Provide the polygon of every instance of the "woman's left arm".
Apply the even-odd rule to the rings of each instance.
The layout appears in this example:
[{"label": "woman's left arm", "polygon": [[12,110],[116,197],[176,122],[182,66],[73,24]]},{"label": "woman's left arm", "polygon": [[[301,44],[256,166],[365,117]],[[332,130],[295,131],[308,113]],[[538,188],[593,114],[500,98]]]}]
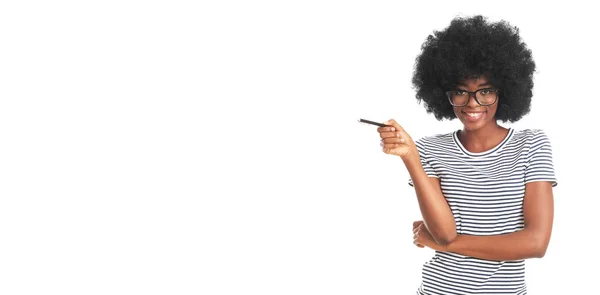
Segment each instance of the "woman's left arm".
[{"label": "woman's left arm", "polygon": [[414,225],[414,244],[423,245],[438,251],[453,252],[464,255],[489,260],[518,260],[532,258],[540,258],[544,256],[549,243],[552,229],[554,210],[552,183],[545,181],[528,182],[526,186],[523,207],[524,220],[525,224],[524,229],[513,233],[488,236],[459,235],[451,242],[444,246],[438,245],[430,236],[424,224],[420,223]]}]

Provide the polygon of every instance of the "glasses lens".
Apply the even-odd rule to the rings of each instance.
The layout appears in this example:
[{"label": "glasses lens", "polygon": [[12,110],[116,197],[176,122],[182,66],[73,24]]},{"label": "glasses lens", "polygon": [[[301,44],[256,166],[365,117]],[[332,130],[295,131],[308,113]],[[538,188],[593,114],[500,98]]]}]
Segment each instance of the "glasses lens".
[{"label": "glasses lens", "polygon": [[476,92],[476,96],[479,101],[482,105],[488,105],[492,104],[496,101],[497,97],[497,91],[494,89],[481,89]]},{"label": "glasses lens", "polygon": [[466,105],[469,99],[469,94],[467,93],[468,92],[455,90],[456,91],[448,91],[447,94],[449,98],[452,105]]}]

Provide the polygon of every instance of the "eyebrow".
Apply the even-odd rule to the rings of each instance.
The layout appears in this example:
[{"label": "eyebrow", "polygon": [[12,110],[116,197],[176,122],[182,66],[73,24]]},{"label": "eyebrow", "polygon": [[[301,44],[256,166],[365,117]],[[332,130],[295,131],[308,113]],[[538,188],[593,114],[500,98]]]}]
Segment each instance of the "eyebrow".
[{"label": "eyebrow", "polygon": [[[477,85],[477,87],[488,86],[488,87],[492,87],[493,85],[491,83],[487,82],[488,83],[481,83]],[[459,83],[458,84],[457,82],[456,87],[460,86],[467,87],[467,85]]]}]

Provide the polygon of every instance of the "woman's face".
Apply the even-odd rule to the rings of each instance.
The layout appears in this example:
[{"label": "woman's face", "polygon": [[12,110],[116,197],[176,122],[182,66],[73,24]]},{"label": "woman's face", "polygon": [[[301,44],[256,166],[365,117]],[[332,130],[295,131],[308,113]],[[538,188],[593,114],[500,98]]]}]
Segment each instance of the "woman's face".
[{"label": "woman's face", "polygon": [[[489,124],[496,124],[495,115],[498,104],[498,98],[492,105],[482,106],[474,99],[474,95],[469,95],[467,105],[459,107],[453,107],[455,115],[463,124],[465,129],[471,131],[477,130]],[[474,92],[480,89],[489,88],[493,88],[494,86],[490,84],[486,78],[482,77],[478,78],[470,79],[462,81],[455,86],[456,90],[462,90],[472,92]]]}]

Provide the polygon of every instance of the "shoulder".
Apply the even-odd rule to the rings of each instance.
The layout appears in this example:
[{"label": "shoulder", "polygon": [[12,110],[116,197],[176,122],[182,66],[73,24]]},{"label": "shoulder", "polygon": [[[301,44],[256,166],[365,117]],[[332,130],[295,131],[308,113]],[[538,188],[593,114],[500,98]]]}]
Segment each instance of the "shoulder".
[{"label": "shoulder", "polygon": [[546,132],[542,129],[536,128],[538,129],[534,129],[528,128],[530,129],[525,129],[515,130],[513,138],[517,141],[531,145],[534,145],[538,143],[549,143],[550,141],[548,136]]},{"label": "shoulder", "polygon": [[535,136],[545,135],[547,133],[543,130],[545,129],[533,128],[528,128],[524,129],[518,129],[514,130],[515,135],[524,136],[530,137]]},{"label": "shoulder", "polygon": [[549,137],[543,129],[524,129],[522,130],[515,130],[513,137],[509,144],[510,148],[506,150],[508,150],[519,153],[528,158],[539,156],[541,154],[551,154],[553,149],[550,141]]},{"label": "shoulder", "polygon": [[418,138],[415,142],[415,144],[419,150],[420,153],[425,153],[432,150],[437,150],[447,148],[450,146],[454,145],[454,132],[450,132],[448,133],[442,133],[425,136]]}]

